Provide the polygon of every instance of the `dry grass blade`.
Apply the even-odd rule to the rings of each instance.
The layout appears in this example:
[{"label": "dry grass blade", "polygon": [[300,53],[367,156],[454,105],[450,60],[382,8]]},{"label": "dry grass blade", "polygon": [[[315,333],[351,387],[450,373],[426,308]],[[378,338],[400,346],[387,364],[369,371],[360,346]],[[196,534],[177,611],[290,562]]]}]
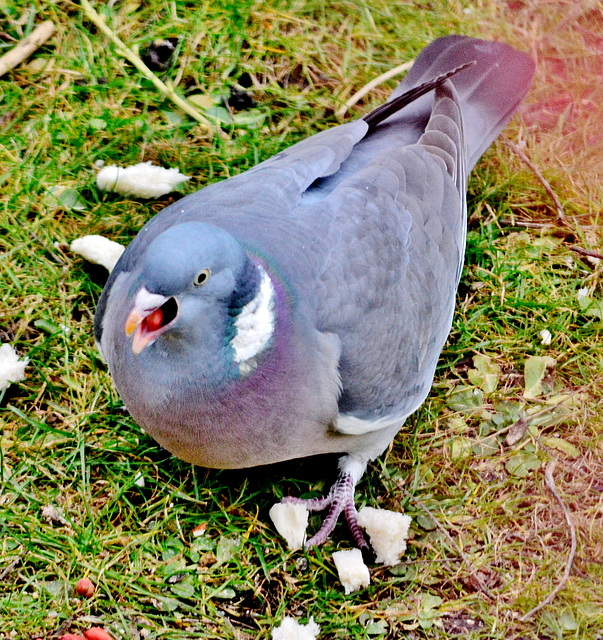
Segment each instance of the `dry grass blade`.
[{"label": "dry grass blade", "polygon": [[520,220],[513,220],[505,218],[499,219],[499,224],[503,227],[520,227],[528,229],[539,229],[543,230],[552,229],[555,227],[550,223],[544,223],[528,221]]},{"label": "dry grass blade", "polygon": [[4,580],[16,567],[20,562],[22,558],[18,557],[14,560],[6,567],[0,572],[0,581]]},{"label": "dry grass blade", "polygon": [[396,76],[410,69],[414,61],[409,61],[397,66],[372,80],[351,96],[335,113],[336,117],[340,118],[344,116],[348,109],[354,105],[366,95],[379,85]]},{"label": "dry grass blade", "polygon": [[603,254],[598,252],[582,248],[576,245],[572,245],[568,247],[571,251],[573,251],[581,255],[598,259],[603,261]]}]

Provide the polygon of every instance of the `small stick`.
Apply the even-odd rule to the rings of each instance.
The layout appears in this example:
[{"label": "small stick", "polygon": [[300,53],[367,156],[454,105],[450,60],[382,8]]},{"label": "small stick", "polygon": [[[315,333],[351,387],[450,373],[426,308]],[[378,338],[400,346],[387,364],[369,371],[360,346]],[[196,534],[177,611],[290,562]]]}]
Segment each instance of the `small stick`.
[{"label": "small stick", "polygon": [[337,118],[343,117],[348,109],[359,101],[363,97],[376,87],[384,82],[401,73],[410,69],[414,61],[408,61],[384,73],[371,81],[354,94],[335,112]]},{"label": "small stick", "polygon": [[497,600],[483,583],[473,568],[471,563],[466,555],[446,530],[430,511],[425,504],[415,497],[402,487],[402,491],[426,513],[439,530],[456,550],[466,565],[471,575],[478,585],[480,589],[487,597],[493,601]]},{"label": "small stick", "polygon": [[503,226],[508,227],[521,227],[525,228],[546,229],[552,228],[554,226],[550,223],[542,223],[516,220],[514,221],[510,219],[500,219],[499,223]]},{"label": "small stick", "polygon": [[194,119],[211,134],[216,134],[223,138],[227,136],[218,128],[214,129],[210,122],[203,116],[188,102],[177,95],[171,83],[166,84],[159,79],[144,63],[139,56],[126,46],[114,33],[108,26],[87,0],[81,0],[81,4],[87,17],[117,46],[117,53],[125,58],[136,68],[141,72],[143,76],[153,83],[158,90]]},{"label": "small stick", "polygon": [[568,510],[562,500],[560,495],[557,490],[554,479],[553,474],[555,467],[555,460],[551,460],[547,465],[545,472],[545,479],[547,486],[557,501],[563,512],[570,531],[571,541],[571,547],[563,576],[559,583],[546,598],[522,617],[520,621],[525,622],[537,612],[552,602],[561,589],[565,586],[569,579],[576,553],[577,545],[577,538],[576,529]]},{"label": "small stick", "polygon": [[503,143],[510,149],[526,164],[539,180],[547,193],[553,201],[557,212],[557,221],[561,222],[565,222],[565,213],[562,205],[559,199],[546,179],[540,171],[530,160],[522,150],[506,136],[502,135],[500,138]]},{"label": "small stick", "polygon": [[17,66],[26,59],[45,42],[49,39],[54,32],[55,27],[52,21],[47,20],[35,28],[31,33],[12,49],[7,53],[0,57],[0,77],[13,68]]},{"label": "small stick", "polygon": [[590,257],[598,259],[603,260],[603,254],[590,250],[585,249],[576,245],[570,245],[569,249],[579,254]]}]

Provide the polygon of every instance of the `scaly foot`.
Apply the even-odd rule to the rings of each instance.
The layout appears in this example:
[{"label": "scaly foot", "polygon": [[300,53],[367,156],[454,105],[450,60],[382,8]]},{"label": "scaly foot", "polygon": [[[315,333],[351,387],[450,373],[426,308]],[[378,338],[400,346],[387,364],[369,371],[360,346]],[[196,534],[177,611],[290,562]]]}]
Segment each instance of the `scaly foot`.
[{"label": "scaly foot", "polygon": [[340,461],[340,474],[327,495],[321,498],[313,499],[304,499],[293,497],[284,497],[283,502],[302,504],[310,511],[321,511],[330,506],[328,514],[318,532],[305,543],[306,549],[322,544],[326,541],[336,526],[339,516],[343,512],[346,520],[356,543],[362,551],[371,552],[370,548],[357,521],[357,511],[354,503],[355,487],[366,467],[366,463],[359,461],[351,456],[347,456]]}]

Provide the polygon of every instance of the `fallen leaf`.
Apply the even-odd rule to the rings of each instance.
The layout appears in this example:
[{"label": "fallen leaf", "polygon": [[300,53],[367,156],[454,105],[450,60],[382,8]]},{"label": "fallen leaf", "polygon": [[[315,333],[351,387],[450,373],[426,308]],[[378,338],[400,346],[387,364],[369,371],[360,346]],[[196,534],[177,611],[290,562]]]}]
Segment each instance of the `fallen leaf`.
[{"label": "fallen leaf", "polygon": [[547,368],[552,368],[556,363],[555,359],[549,356],[532,356],[526,360],[524,371],[524,380],[525,390],[523,394],[525,398],[535,398],[542,395],[542,382],[546,373]]},{"label": "fallen leaf", "polygon": [[512,446],[523,438],[526,432],[528,424],[524,418],[520,418],[517,422],[513,424],[508,433],[505,441],[508,446]]},{"label": "fallen leaf", "polygon": [[501,372],[499,365],[489,357],[478,354],[473,357],[474,369],[469,369],[468,376],[470,382],[484,391],[484,393],[491,393],[497,388]]},{"label": "fallen leaf", "polygon": [[548,447],[556,450],[561,452],[571,458],[577,458],[580,454],[580,450],[572,444],[566,440],[556,437],[542,437],[542,441],[544,445]]},{"label": "fallen leaf", "polygon": [[512,456],[507,462],[505,466],[507,472],[516,477],[523,478],[527,476],[530,472],[539,468],[542,463],[535,453],[527,451],[520,451]]}]

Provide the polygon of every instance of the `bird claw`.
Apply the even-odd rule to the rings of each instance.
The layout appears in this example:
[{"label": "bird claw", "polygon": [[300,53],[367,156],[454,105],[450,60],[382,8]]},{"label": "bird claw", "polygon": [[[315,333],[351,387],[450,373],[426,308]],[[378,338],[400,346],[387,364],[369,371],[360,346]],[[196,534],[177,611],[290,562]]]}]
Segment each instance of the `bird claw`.
[{"label": "bird claw", "polygon": [[329,507],[329,511],[318,532],[305,543],[306,549],[323,544],[333,531],[342,511],[356,543],[363,553],[373,554],[357,521],[358,514],[354,503],[355,481],[350,473],[342,472],[325,497],[314,499],[304,499],[293,497],[284,497],[283,502],[302,504],[310,511],[321,511]]}]

